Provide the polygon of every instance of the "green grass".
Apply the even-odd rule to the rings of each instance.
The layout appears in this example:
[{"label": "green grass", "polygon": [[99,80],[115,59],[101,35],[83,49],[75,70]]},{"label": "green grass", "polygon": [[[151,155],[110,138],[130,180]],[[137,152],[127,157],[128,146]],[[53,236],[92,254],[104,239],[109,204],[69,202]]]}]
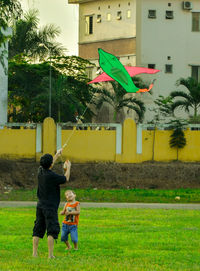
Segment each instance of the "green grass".
[{"label": "green grass", "polygon": [[129,209],[82,208],[80,217],[79,232],[79,250],[67,252],[64,250],[65,246],[59,239],[55,247],[55,253],[56,259],[47,260],[47,242],[46,237],[40,241],[39,248],[39,257],[35,259],[31,257],[32,249],[32,232],[33,222],[35,218],[35,208],[0,208],[0,270],[3,271],[41,271],[45,270],[52,271],[58,270],[63,271],[67,270],[72,271],[166,271],[200,271],[200,214],[198,210],[173,210]]},{"label": "green grass", "polygon": [[[133,202],[156,203],[200,203],[200,189],[184,189],[166,190],[144,189],[126,189],[106,190],[100,189],[96,190],[92,189],[74,189],[77,195],[78,200],[84,202]],[[36,189],[32,190],[13,190],[9,193],[1,193],[0,196],[1,200],[8,200],[15,201],[13,200],[19,201],[17,200],[24,201],[33,201],[37,200],[36,195]],[[65,200],[64,193],[67,188],[61,190],[61,200],[63,201]],[[180,200],[177,201],[175,198],[176,196],[180,196]]]}]

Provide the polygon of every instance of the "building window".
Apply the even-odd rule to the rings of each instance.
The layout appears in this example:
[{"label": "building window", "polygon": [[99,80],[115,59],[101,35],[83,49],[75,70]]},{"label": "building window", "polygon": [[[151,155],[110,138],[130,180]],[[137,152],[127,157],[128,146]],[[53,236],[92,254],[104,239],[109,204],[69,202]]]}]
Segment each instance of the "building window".
[{"label": "building window", "polygon": [[168,19],[173,19],[174,18],[173,11],[166,11],[166,15],[165,18]]},{"label": "building window", "polygon": [[168,6],[171,6],[171,3],[168,3]]},{"label": "building window", "polygon": [[200,12],[193,12],[192,15],[192,31],[197,32],[199,32],[200,30]]},{"label": "building window", "polygon": [[131,17],[131,10],[127,10],[127,18],[130,19]]},{"label": "building window", "polygon": [[156,65],[154,64],[148,64],[148,68],[153,69],[155,69]]},{"label": "building window", "polygon": [[199,83],[200,81],[200,66],[192,66],[191,69],[191,77],[198,81]]},{"label": "building window", "polygon": [[97,23],[101,23],[101,15],[99,15],[101,14],[97,15]]},{"label": "building window", "polygon": [[123,12],[119,11],[117,13],[117,20],[121,20],[122,18],[122,13]]},{"label": "building window", "polygon": [[173,65],[169,64],[166,64],[165,67],[165,73],[172,73],[173,71]]},{"label": "building window", "polygon": [[85,16],[85,27],[86,25],[85,33],[88,35],[93,34],[93,16],[91,15],[89,16]]},{"label": "building window", "polygon": [[168,56],[167,59],[170,60],[171,60],[171,56]]},{"label": "building window", "polygon": [[148,18],[155,19],[156,17],[156,10],[148,10]]},{"label": "building window", "polygon": [[111,14],[109,13],[107,13],[107,21],[111,21]]}]

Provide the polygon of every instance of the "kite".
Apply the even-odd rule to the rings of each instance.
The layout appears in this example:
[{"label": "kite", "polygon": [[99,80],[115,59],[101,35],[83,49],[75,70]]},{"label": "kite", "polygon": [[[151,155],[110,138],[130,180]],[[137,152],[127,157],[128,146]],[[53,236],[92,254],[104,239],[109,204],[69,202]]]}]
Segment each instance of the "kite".
[{"label": "kite", "polygon": [[148,89],[140,89],[135,86],[132,80],[131,76],[134,76],[138,74],[144,73],[153,74],[159,72],[160,70],[145,68],[141,67],[137,67],[123,66],[121,62],[117,59],[117,57],[113,55],[108,53],[101,49],[98,49],[99,57],[99,62],[100,66],[104,72],[93,80],[88,83],[89,84],[100,82],[113,81],[117,81],[127,92],[132,93],[146,92],[151,90],[153,86],[153,81],[150,85]]}]

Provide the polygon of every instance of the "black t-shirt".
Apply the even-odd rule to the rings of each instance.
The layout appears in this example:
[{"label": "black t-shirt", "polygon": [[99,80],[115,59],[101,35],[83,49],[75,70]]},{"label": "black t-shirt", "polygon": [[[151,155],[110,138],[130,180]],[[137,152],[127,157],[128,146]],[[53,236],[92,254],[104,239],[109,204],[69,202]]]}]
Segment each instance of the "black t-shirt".
[{"label": "black t-shirt", "polygon": [[44,169],[41,167],[39,167],[38,174],[38,187],[37,192],[38,202],[37,206],[41,208],[51,208],[58,209],[60,202],[60,184],[62,184],[66,182],[66,177],[62,175],[59,175],[55,173],[48,169]]}]

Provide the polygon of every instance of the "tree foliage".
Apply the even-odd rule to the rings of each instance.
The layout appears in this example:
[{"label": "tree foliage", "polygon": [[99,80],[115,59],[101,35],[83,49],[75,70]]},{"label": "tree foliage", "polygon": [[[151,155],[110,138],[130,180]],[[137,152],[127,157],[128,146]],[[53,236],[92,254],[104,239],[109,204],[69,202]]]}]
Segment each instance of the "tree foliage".
[{"label": "tree foliage", "polygon": [[[104,103],[108,104],[112,107],[114,112],[113,117],[113,121],[117,122],[116,121],[117,119],[117,115],[121,112],[120,111],[127,107],[129,113],[130,109],[131,110],[135,111],[137,115],[139,123],[140,122],[142,122],[144,116],[145,108],[144,104],[143,102],[127,93],[124,89],[119,83],[115,81],[111,81],[110,83],[111,83],[113,91],[110,91],[105,88],[99,88],[97,91],[98,95],[99,94],[96,98],[95,102],[97,110],[101,109]],[[139,78],[137,77],[134,82],[134,84],[138,85],[136,86],[142,88],[144,85],[143,81]]]},{"label": "tree foliage", "polygon": [[60,35],[60,28],[52,24],[46,25],[39,29],[39,14],[38,10],[32,9],[25,13],[23,17],[17,20],[14,26],[13,30],[13,34],[10,41],[9,46],[9,59],[19,54],[23,54],[34,60],[38,60],[42,61],[48,57],[56,56],[64,54],[65,49],[60,43],[56,42],[56,38]]},{"label": "tree foliage", "polygon": [[170,139],[169,143],[171,148],[176,148],[177,152],[177,161],[178,159],[178,150],[184,148],[187,142],[186,141],[185,135],[183,130],[185,125],[187,124],[185,120],[181,120],[177,119],[176,120],[172,120],[170,123],[170,127],[169,128],[173,129],[173,131],[170,137]]},{"label": "tree foliage", "polygon": [[187,112],[189,113],[191,108],[194,112],[194,117],[196,117],[198,113],[198,108],[200,108],[200,83],[199,83],[193,78],[190,77],[186,79],[182,78],[177,81],[177,85],[180,86],[185,86],[188,91],[188,92],[183,91],[179,90],[174,91],[170,93],[170,95],[173,99],[173,102],[172,107],[173,111],[177,108],[182,108]]},{"label": "tree foliage", "polygon": [[173,111],[172,106],[173,102],[172,101],[172,97],[170,96],[164,97],[163,95],[159,95],[159,96],[154,102],[155,106],[151,109],[148,109],[153,112],[154,112],[153,119],[148,123],[154,124],[154,127],[156,127],[158,123],[159,123],[164,120],[168,117],[172,117],[173,115]]},{"label": "tree foliage", "polygon": [[[76,121],[75,117],[75,113],[82,114],[91,100],[94,90],[90,85],[87,85],[88,78],[86,76],[84,81],[79,80],[80,76],[83,80],[83,78],[81,64],[77,67],[73,68],[80,71],[80,75],[77,70],[76,76],[67,76],[63,71],[63,73],[55,67],[55,63],[45,62],[37,64],[32,64],[21,58],[15,58],[9,61],[9,112],[8,116],[10,121],[19,122],[42,122],[44,118],[48,116],[49,94],[49,76],[50,66],[51,64],[52,97],[51,101],[52,113],[52,117],[57,121],[67,122],[68,121]],[[85,115],[86,120],[90,120],[93,113],[88,109]],[[63,69],[67,69],[67,65],[63,64]],[[78,66],[78,60],[77,60],[75,65]],[[70,69],[73,69],[72,65]]]}]

